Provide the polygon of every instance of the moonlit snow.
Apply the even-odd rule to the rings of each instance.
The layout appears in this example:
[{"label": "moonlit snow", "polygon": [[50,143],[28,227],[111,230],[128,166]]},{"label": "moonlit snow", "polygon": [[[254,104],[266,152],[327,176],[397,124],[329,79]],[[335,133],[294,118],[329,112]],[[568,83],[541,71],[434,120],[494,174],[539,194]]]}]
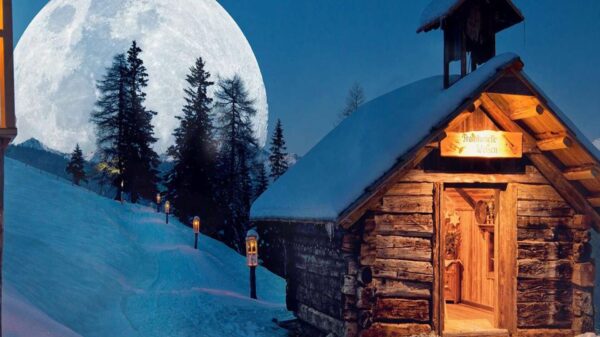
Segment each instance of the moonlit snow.
[{"label": "moonlit snow", "polygon": [[6,337],[49,337],[102,336],[187,337],[191,336],[220,337],[285,336],[286,332],[275,325],[271,320],[291,317],[285,308],[285,281],[260,267],[256,270],[259,301],[249,300],[248,270],[244,258],[217,241],[201,235],[198,252],[193,249],[193,231],[173,219],[168,226],[164,222],[164,214],[157,214],[153,208],[120,204],[13,160],[6,158],[6,205],[3,302],[3,330]]},{"label": "moonlit snow", "polygon": [[247,84],[251,97],[255,99],[258,112],[253,120],[254,128],[260,144],[264,145],[267,135],[268,108],[265,88],[257,61],[245,36],[231,17],[215,0],[51,0],[38,14],[22,36],[15,51],[16,110],[19,133],[17,142],[34,137],[51,147],[64,152],[70,152],[78,141],[86,154],[94,150],[95,131],[89,117],[96,99],[96,81],[102,78],[114,55],[126,51],[135,39],[144,50],[143,56],[150,78],[147,107],[159,113],[154,120],[156,134],[159,139],[156,150],[161,154],[172,142],[171,134],[177,123],[175,116],[179,114],[184,103],[183,96],[186,75],[198,56],[202,56],[215,82],[219,77],[228,77],[238,73]]}]

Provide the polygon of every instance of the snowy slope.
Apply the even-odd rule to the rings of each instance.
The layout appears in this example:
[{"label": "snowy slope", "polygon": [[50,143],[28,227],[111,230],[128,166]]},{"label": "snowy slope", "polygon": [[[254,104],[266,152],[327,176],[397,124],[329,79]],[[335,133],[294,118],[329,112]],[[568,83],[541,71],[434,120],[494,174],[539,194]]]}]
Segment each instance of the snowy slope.
[{"label": "snowy slope", "polygon": [[257,271],[259,301],[248,300],[248,272],[244,258],[217,241],[202,236],[200,240],[200,252],[191,248],[193,236],[190,229],[175,221],[168,225],[164,224],[164,217],[147,208],[120,204],[7,158],[6,163],[6,209],[3,322],[5,336],[208,336],[284,336],[285,332],[270,321],[274,318],[286,318],[290,315],[285,309],[285,282],[261,268]]}]

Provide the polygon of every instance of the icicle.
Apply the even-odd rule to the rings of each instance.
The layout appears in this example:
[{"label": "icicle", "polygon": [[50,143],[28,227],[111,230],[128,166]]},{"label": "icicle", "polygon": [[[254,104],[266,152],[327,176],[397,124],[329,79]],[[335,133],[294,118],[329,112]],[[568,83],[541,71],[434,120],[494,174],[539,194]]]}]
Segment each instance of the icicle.
[{"label": "icicle", "polygon": [[329,222],[325,224],[325,228],[328,234],[330,242],[332,241],[334,236],[335,224],[331,222]]}]

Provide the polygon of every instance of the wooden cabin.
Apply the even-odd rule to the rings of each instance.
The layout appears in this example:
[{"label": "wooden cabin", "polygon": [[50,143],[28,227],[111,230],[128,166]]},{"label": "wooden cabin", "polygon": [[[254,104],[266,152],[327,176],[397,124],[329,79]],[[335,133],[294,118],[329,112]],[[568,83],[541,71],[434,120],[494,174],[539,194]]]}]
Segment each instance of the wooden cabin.
[{"label": "wooden cabin", "polygon": [[[287,304],[301,322],[307,336],[390,337],[432,334],[443,336],[479,336],[570,337],[594,331],[594,265],[591,258],[590,229],[600,230],[600,153],[524,72],[524,62],[515,54],[492,55],[456,78],[447,74],[418,81],[368,102],[331,132],[254,203],[250,216],[259,227],[276,227],[283,238],[285,265],[281,268],[287,281]],[[510,14],[486,16],[518,19],[520,14],[509,0],[488,1],[495,10],[514,11]],[[471,13],[469,1],[456,1],[460,6],[450,7],[437,22],[456,22],[453,13]]]}]

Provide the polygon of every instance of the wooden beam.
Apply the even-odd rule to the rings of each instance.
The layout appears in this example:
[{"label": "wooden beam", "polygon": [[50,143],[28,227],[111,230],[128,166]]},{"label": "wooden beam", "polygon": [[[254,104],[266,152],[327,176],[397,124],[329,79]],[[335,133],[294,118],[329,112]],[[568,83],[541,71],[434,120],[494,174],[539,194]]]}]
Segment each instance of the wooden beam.
[{"label": "wooden beam", "polygon": [[537,146],[540,150],[545,151],[552,151],[557,150],[566,149],[572,146],[573,142],[569,137],[565,136],[556,137],[542,140],[537,142]]},{"label": "wooden beam", "polygon": [[457,193],[468,203],[473,210],[475,209],[476,205],[476,201],[462,188],[456,188]]},{"label": "wooden beam", "polygon": [[459,114],[456,118],[449,122],[448,127],[447,125],[447,130],[451,130],[460,125],[468,118],[472,116],[472,112],[476,111],[475,110],[475,109],[472,111],[466,110]]},{"label": "wooden beam", "polygon": [[509,117],[513,120],[519,120],[529,118],[536,117],[544,113],[544,108],[540,105],[538,104],[534,106],[523,107],[516,109],[515,108]]},{"label": "wooden beam", "polygon": [[593,166],[587,166],[583,167],[576,167],[570,168],[564,171],[564,176],[567,180],[574,181],[585,180],[589,180],[596,179],[600,175],[600,171],[597,167]]},{"label": "wooden beam", "polygon": [[[596,231],[600,231],[600,216],[594,209],[583,195],[567,180],[563,174],[545,155],[532,153],[526,155],[537,168],[556,189],[563,198],[578,212],[589,216]],[[499,126],[505,130],[515,132],[522,132],[523,136],[524,142],[529,143],[535,142],[535,138],[525,131],[505,114],[494,102],[487,94],[483,94],[481,97],[485,110],[488,114]]]},{"label": "wooden beam", "polygon": [[544,109],[538,100],[535,96],[529,95],[501,94],[495,96],[500,96],[506,103],[506,107],[508,111],[505,112],[509,114],[511,121],[519,120],[523,119],[536,117],[544,113]]},{"label": "wooden beam", "polygon": [[594,195],[587,198],[588,202],[594,207],[600,207],[600,195]]}]

